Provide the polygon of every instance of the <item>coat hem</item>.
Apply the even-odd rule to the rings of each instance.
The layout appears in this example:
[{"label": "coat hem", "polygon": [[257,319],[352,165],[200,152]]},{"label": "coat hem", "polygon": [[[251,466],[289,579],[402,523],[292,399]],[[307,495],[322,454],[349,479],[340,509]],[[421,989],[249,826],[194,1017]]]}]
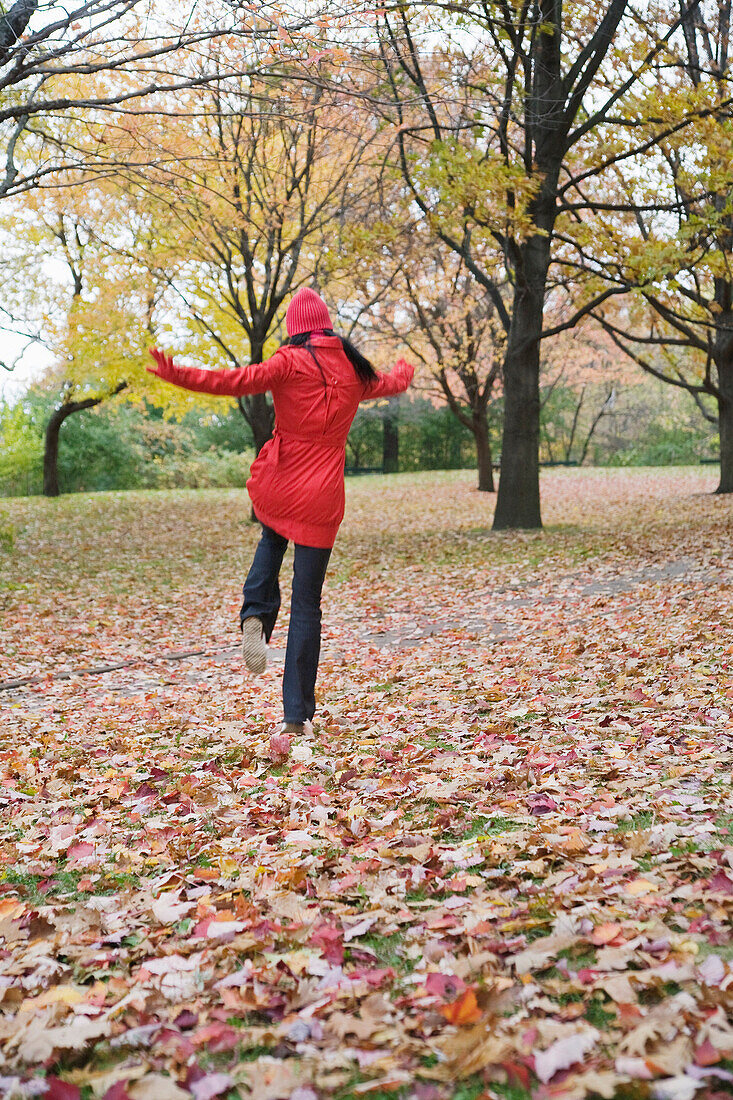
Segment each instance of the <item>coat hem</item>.
[{"label": "coat hem", "polygon": [[319,549],[332,549],[335,541],[338,529],[335,532],[331,526],[306,524],[271,514],[257,504],[250,494],[255,515],[259,522],[270,528],[283,537],[297,544]]}]

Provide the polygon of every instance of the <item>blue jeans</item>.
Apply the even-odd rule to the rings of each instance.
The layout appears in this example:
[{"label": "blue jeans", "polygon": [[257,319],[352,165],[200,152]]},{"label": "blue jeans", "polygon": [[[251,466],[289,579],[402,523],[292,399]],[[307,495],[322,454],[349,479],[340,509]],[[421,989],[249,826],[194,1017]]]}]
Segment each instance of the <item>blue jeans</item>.
[{"label": "blue jeans", "polygon": [[[316,548],[295,544],[290,624],[288,634],[282,689],[285,722],[300,723],[312,719],[315,712],[314,692],[320,653],[321,623],[321,594],[331,550],[326,548]],[[279,573],[288,540],[263,524],[261,538],[243,588],[244,601],[240,613],[240,622],[249,617],[257,617],[262,621],[266,640],[270,640],[281,604]]]}]

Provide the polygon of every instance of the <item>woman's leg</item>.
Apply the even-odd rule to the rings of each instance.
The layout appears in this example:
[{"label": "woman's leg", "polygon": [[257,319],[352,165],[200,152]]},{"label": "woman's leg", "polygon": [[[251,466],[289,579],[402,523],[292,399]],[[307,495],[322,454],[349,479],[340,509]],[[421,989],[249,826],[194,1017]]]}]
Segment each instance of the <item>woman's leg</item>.
[{"label": "woman's leg", "polygon": [[294,568],[291,609],[283,681],[284,718],[287,723],[300,724],[313,718],[315,707],[314,691],[319,662],[321,629],[321,593],[331,552],[330,549],[313,548],[296,544],[294,554]]},{"label": "woman's leg", "polygon": [[243,588],[244,599],[240,613],[240,624],[244,623],[245,619],[255,617],[262,622],[265,638],[268,643],[272,634],[280,607],[281,599],[279,583],[279,574],[288,541],[271,529],[263,525],[261,538],[256,549],[253,561]]}]

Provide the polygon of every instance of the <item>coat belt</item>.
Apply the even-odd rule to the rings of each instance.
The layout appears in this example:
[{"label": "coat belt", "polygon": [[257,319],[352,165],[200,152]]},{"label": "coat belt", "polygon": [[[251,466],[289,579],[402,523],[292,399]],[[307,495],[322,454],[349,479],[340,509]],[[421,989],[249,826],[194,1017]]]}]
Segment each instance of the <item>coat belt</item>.
[{"label": "coat belt", "polygon": [[322,446],[342,449],[345,445],[345,441],[341,438],[325,435],[308,435],[301,433],[297,433],[276,428],[273,434],[274,439],[293,440],[299,442],[304,442]]}]

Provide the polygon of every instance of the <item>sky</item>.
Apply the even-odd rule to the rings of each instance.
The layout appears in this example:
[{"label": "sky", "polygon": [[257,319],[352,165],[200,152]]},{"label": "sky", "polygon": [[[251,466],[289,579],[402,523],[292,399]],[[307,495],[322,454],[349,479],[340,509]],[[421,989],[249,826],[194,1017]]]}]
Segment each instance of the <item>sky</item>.
[{"label": "sky", "polygon": [[[19,363],[10,371],[0,368],[0,399],[14,404],[23,394],[31,381],[38,378],[51,361],[51,357],[47,350],[38,344],[29,348]],[[18,335],[3,330],[0,334],[0,361],[10,365],[22,351],[27,341]]]}]

